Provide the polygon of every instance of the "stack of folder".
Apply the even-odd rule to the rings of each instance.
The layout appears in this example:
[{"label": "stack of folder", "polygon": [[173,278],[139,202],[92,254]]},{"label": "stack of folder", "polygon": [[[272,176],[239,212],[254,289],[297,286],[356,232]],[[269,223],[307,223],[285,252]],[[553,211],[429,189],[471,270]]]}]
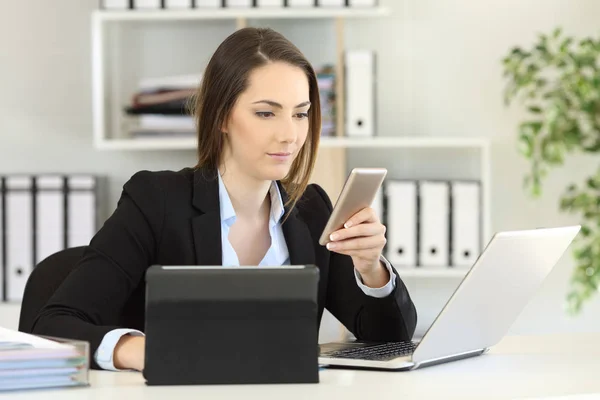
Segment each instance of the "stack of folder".
[{"label": "stack of folder", "polygon": [[183,75],[179,76],[170,76],[159,78],[143,79],[139,82],[137,91],[133,94],[130,105],[125,108],[125,112],[136,119],[137,124],[131,128],[131,133],[134,138],[150,137],[193,136],[195,129],[195,123],[189,111],[190,101],[196,91],[201,79],[201,75]]},{"label": "stack of folder", "polygon": [[5,391],[59,387],[89,386],[89,343],[81,341],[73,341],[35,336],[0,327],[0,391]]}]

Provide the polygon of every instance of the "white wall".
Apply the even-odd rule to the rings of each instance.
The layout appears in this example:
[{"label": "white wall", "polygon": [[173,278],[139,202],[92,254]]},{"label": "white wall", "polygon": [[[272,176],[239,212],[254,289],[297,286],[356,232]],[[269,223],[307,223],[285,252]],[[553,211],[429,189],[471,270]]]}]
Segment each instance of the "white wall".
[{"label": "white wall", "polygon": [[[594,166],[595,160],[573,160],[564,171],[552,176],[541,201],[535,202],[527,198],[521,187],[521,179],[528,165],[515,151],[515,128],[521,114],[502,105],[501,57],[514,45],[528,45],[538,31],[549,31],[559,24],[569,33],[587,35],[597,33],[600,4],[593,0],[505,0],[501,2],[478,2],[470,0],[418,1],[380,0],[393,9],[394,15],[385,19],[348,22],[348,48],[369,47],[378,52],[378,127],[381,135],[442,135],[487,136],[493,139],[492,229],[496,230],[555,225],[577,221],[557,212],[557,196],[565,185]],[[90,12],[98,3],[92,0],[4,0],[0,20],[0,47],[3,51],[0,66],[0,173],[54,171],[60,172],[83,171],[108,175],[112,179],[104,214],[112,210],[125,180],[138,169],[178,169],[194,162],[193,151],[137,152],[99,152],[92,147],[90,52]],[[600,319],[593,317],[600,309],[600,300],[595,299],[578,319],[571,320],[564,315],[562,307],[572,264],[569,253],[563,259],[511,330],[515,333],[549,331],[600,330]],[[419,308],[439,307],[451,292],[456,281],[431,280],[410,280],[409,284]],[[431,312],[422,311],[422,328],[434,317]],[[362,156],[352,151],[349,163],[361,164]],[[385,164],[394,162],[393,154],[385,153]],[[319,55],[318,48],[306,50]]]},{"label": "white wall", "polygon": [[[434,0],[405,1],[390,0],[383,2],[394,9],[394,16],[383,20],[349,22],[349,46],[374,48],[378,51],[379,71],[379,123],[381,135],[445,135],[484,136],[492,139],[492,230],[516,229],[574,223],[579,220],[558,213],[558,197],[564,187],[573,180],[578,180],[598,164],[598,158],[571,160],[563,170],[552,175],[546,185],[543,199],[533,202],[522,189],[522,178],[529,166],[516,151],[516,127],[522,115],[518,110],[505,108],[502,101],[502,78],[501,59],[515,45],[529,46],[539,32],[549,32],[560,25],[571,35],[593,35],[598,34],[600,3],[592,0],[552,0],[506,1]],[[512,328],[511,333],[527,333],[553,331],[600,330],[600,321],[596,316],[600,308],[600,297],[593,300],[578,318],[568,318],[562,310],[573,263],[570,252],[563,258]],[[421,328],[426,327],[434,316],[426,306],[432,310],[441,307],[454,288],[456,281],[412,280],[408,281],[418,306],[421,305]],[[364,156],[356,152],[350,160],[358,164]],[[386,163],[392,166],[393,155],[386,152]]]}]

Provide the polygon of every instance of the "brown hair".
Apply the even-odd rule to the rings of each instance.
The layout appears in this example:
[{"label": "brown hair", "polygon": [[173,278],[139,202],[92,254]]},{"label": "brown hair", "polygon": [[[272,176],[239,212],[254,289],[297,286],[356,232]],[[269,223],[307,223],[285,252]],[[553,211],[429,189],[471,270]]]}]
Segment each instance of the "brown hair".
[{"label": "brown hair", "polygon": [[282,35],[269,28],[257,28],[249,27],[238,30],[225,39],[216,50],[203,73],[201,85],[193,101],[193,113],[197,127],[198,141],[198,168],[217,169],[221,159],[223,148],[223,135],[220,129],[229,116],[239,96],[247,88],[249,75],[254,69],[272,62],[284,62],[303,70],[308,78],[311,107],[309,113],[309,130],[306,141],[292,165],[288,174],[281,182],[288,196],[287,207],[293,208],[306,189],[314,167],[321,130],[321,117],[319,95],[316,75],[314,69],[299,49]]}]

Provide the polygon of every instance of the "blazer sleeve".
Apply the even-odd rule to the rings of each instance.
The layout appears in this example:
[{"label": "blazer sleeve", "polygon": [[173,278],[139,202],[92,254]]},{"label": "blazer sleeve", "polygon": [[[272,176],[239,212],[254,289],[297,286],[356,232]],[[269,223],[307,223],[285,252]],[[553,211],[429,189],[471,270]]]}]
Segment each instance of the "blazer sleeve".
[{"label": "blazer sleeve", "polygon": [[[145,271],[155,258],[163,222],[165,197],[163,191],[152,173],[143,171],[136,174],[125,184],[116,209],[93,238],[78,264],[37,315],[33,325],[33,333],[37,334],[84,340],[90,342],[90,354],[95,354],[105,334],[114,329],[127,327],[118,326],[119,314],[132,293],[144,278]],[[100,368],[92,358],[92,368],[96,369]]]},{"label": "blazer sleeve", "polygon": [[[358,340],[379,341],[407,341],[412,339],[417,324],[417,313],[408,291],[394,268],[394,272],[396,276],[395,287],[389,296],[381,298],[369,296],[362,291],[357,284],[354,272],[354,265],[350,256],[331,252],[329,270],[326,302],[325,306]],[[320,186],[313,185],[325,203],[330,214],[333,208],[328,196]]]}]

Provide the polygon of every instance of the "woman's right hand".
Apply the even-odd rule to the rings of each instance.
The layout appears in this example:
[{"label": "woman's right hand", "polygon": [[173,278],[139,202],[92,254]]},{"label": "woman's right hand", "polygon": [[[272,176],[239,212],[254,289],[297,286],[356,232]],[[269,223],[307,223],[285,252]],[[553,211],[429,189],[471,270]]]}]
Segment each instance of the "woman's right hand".
[{"label": "woman's right hand", "polygon": [[143,371],[145,359],[145,337],[141,336],[124,335],[120,339],[115,348],[113,356],[113,362],[116,369],[125,369]]}]

